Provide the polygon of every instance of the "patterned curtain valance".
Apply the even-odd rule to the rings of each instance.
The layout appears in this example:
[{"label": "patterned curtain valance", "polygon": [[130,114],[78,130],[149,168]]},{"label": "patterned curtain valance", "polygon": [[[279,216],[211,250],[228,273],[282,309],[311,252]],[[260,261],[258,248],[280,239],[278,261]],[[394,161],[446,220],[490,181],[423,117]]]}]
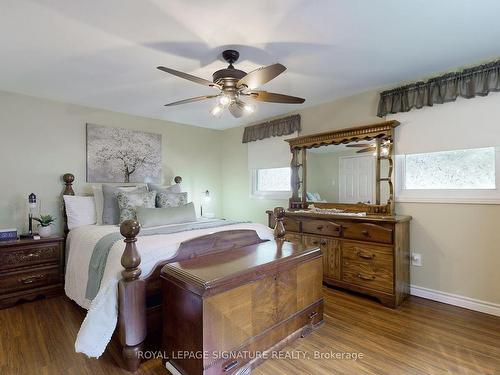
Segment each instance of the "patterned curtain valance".
[{"label": "patterned curtain valance", "polygon": [[300,119],[300,114],[295,115],[279,119],[268,121],[263,123],[245,127],[243,136],[242,143],[246,143],[276,136],[288,135],[301,130]]},{"label": "patterned curtain valance", "polygon": [[458,96],[466,98],[472,98],[476,96],[487,96],[489,92],[500,91],[500,60],[464,70],[460,72],[449,73],[441,76],[430,79],[425,82],[419,82],[382,92],[380,96],[377,116],[382,117],[391,113],[406,112],[414,108],[420,109],[424,106],[431,106],[448,102],[455,101]]}]

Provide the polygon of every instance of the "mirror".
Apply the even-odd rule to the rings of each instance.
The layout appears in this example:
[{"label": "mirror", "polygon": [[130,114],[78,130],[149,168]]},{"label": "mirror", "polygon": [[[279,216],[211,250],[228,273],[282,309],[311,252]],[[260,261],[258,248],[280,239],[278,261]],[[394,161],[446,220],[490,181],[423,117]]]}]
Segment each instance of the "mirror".
[{"label": "mirror", "polygon": [[318,208],[332,208],[364,213],[390,215],[394,212],[393,182],[392,184],[394,128],[400,123],[394,120],[380,123],[303,136],[286,140],[289,144],[292,155],[291,164],[291,181],[292,195],[289,206],[290,209],[307,209],[312,202]]},{"label": "mirror", "polygon": [[[335,145],[327,145],[307,150],[307,187],[306,200],[310,203],[347,203],[354,204],[358,203],[375,204],[377,191],[376,171],[377,167],[376,144],[375,140],[367,141],[361,141]],[[380,191],[380,202],[387,202],[389,198],[389,191],[388,184],[381,184]],[[381,160],[380,167],[380,176],[387,176],[389,167],[387,160]],[[381,141],[381,155],[388,155],[388,147]]]}]

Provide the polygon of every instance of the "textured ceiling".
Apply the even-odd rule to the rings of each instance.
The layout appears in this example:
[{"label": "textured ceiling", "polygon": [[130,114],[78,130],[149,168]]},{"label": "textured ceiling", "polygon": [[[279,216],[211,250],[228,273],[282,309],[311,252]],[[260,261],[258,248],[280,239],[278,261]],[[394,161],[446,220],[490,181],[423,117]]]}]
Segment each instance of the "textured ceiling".
[{"label": "textured ceiling", "polygon": [[[1,50],[0,89],[121,112],[217,129],[237,126],[370,89],[419,78],[433,73],[499,56],[500,24],[500,1],[473,0],[378,0],[315,0],[216,1],[156,0],[71,0],[2,0],[0,15],[0,46]],[[300,106],[259,103],[255,115],[237,120],[226,114],[220,120],[208,114],[213,102],[195,103],[166,109],[163,104],[177,100],[211,93],[215,90],[168,75],[155,69],[159,64],[210,79],[215,70],[225,67],[219,56],[228,47],[239,49],[241,56],[235,67],[247,71],[279,61],[289,69],[262,89],[306,98],[306,103]]]}]

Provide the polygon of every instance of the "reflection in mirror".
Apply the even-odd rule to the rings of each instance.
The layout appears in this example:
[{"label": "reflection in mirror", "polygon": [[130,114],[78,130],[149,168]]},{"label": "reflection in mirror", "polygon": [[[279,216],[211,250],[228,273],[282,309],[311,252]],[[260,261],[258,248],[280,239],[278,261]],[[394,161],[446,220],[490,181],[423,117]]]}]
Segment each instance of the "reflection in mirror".
[{"label": "reflection in mirror", "polygon": [[[376,140],[367,141],[361,140],[347,144],[327,145],[307,150],[307,202],[336,203],[356,203],[360,202],[374,204],[376,203]],[[380,201],[385,203],[389,198],[389,187],[387,183],[381,183]],[[382,159],[380,164],[381,172],[381,177],[387,177],[389,169],[389,161]],[[389,153],[389,149],[382,140],[381,156],[385,156]]]}]

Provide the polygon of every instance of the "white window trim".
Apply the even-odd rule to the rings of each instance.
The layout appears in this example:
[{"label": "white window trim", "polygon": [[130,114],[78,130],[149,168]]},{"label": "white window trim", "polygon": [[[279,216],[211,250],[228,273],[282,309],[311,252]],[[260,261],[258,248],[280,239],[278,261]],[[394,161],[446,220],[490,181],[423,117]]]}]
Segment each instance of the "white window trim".
[{"label": "white window trim", "polygon": [[258,169],[250,169],[250,198],[254,199],[277,200],[287,200],[292,196],[292,191],[257,191],[257,185],[258,181],[257,180]]},{"label": "white window trim", "polygon": [[404,185],[405,177],[405,155],[397,155],[394,157],[395,165],[395,174],[394,178],[395,186],[395,203],[444,203],[479,204],[500,204],[500,147],[495,148],[496,189],[405,189]]}]

